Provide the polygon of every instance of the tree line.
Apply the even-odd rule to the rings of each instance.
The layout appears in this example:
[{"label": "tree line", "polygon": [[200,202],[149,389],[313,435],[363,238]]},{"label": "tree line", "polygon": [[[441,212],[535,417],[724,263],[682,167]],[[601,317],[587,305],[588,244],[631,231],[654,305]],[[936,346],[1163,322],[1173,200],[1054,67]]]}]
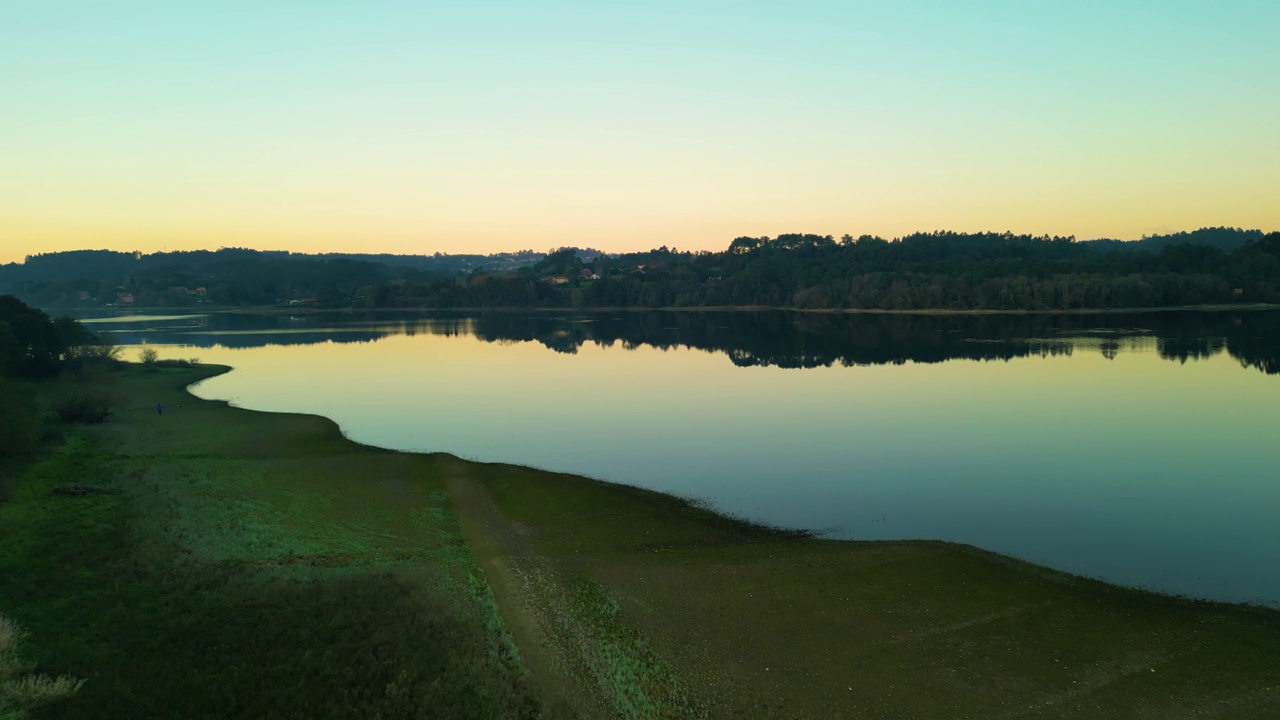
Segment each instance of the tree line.
[{"label": "tree line", "polygon": [[582,259],[571,249],[554,252],[536,264],[511,273],[476,273],[421,282],[400,282],[362,288],[356,303],[368,307],[475,308],[528,307],[792,307],[801,309],[956,310],[1064,310],[1280,302],[1280,232],[1247,241],[1230,251],[1199,243],[1165,244],[1158,250],[1111,250],[1068,238],[990,234],[928,233],[890,241],[875,237],[799,235],[736,239],[722,252],[682,252],[664,247],[647,252]]},{"label": "tree line", "polygon": [[364,308],[562,308],[758,306],[808,309],[953,310],[1057,310],[1280,302],[1280,234],[1229,228],[1208,228],[1126,242],[996,233],[921,232],[894,239],[806,234],[735,238],[724,251],[683,252],[665,245],[651,251],[611,255],[572,248],[500,258],[463,267],[442,262],[430,266],[404,260],[392,263],[383,256],[328,257],[236,250],[144,256],[98,251],[37,256],[0,269],[0,281],[28,301],[46,307],[89,307],[109,304],[157,307],[295,304]]}]

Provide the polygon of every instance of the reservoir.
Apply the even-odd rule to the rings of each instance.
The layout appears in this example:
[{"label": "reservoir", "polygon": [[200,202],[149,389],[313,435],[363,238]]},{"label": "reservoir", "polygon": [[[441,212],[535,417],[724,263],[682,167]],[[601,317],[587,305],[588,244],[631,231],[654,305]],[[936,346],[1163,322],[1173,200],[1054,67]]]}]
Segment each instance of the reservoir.
[{"label": "reservoir", "polygon": [[1280,606],[1280,313],[1262,311],[1075,315],[923,315],[712,312],[412,314],[408,313],[182,314],[93,318],[90,327],[122,344],[154,346],[163,358],[193,358],[236,368],[193,389],[197,395],[259,410],[312,413],[331,417],[353,439],[376,446],[535,466],[650,488],[708,502],[719,511],[774,525],[811,529],[842,539],[934,539],[965,543],[1089,577],[1197,597]]}]

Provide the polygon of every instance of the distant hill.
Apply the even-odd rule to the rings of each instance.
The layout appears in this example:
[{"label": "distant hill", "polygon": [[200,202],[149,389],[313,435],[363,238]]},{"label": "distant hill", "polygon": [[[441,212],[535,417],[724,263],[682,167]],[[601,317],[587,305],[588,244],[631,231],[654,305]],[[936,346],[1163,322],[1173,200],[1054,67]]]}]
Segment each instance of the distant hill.
[{"label": "distant hill", "polygon": [[350,261],[445,274],[492,268],[512,269],[533,264],[545,257],[545,253],[530,251],[489,255],[407,255],[340,253],[316,254],[226,248],[214,251],[183,251],[146,254],[105,250],[84,250],[36,254],[27,257],[24,262],[0,266],[0,292],[18,282],[38,282],[78,280],[104,280],[160,270],[197,274],[211,271],[230,262],[252,260]]},{"label": "distant hill", "polygon": [[[548,253],[531,250],[490,254],[447,254],[415,255],[352,253],[325,253],[317,254],[225,248],[214,251],[205,250],[151,253],[124,252],[105,250],[83,250],[35,254],[27,257],[24,262],[0,265],[0,293],[12,292],[23,284],[87,280],[106,281],[161,272],[190,276],[193,282],[210,279],[230,263],[259,260],[320,262],[343,261],[386,267],[388,275],[395,276],[402,270],[441,275],[477,272],[511,272],[541,262]],[[590,248],[572,248],[581,261],[589,262],[606,253]]]},{"label": "distant hill", "polygon": [[278,274],[283,267],[328,265],[335,269],[378,268],[373,279],[392,279],[408,271],[421,274],[450,275],[475,271],[510,271],[536,263],[545,257],[546,253],[531,251],[485,255],[403,255],[342,253],[312,254],[225,248],[214,251],[189,251],[153,253],[149,254],[103,250],[84,250],[36,254],[27,257],[24,262],[0,265],[0,293],[9,293],[47,283],[116,282],[123,285],[128,279],[170,277],[179,285],[206,286],[214,284],[230,271],[248,265],[271,268]]},{"label": "distant hill", "polygon": [[[150,253],[86,250],[33,254],[20,263],[0,264],[0,294],[13,293],[47,309],[112,304],[120,297],[132,297],[134,303],[167,306],[214,302],[220,304],[253,304],[308,299],[326,290],[330,299],[336,294],[349,297],[360,287],[477,273],[511,273],[543,261],[548,253],[530,250],[491,254],[456,254],[408,255],[353,253],[313,254],[231,248],[225,249]],[[589,262],[606,254],[597,249],[570,248],[579,261]]]}]

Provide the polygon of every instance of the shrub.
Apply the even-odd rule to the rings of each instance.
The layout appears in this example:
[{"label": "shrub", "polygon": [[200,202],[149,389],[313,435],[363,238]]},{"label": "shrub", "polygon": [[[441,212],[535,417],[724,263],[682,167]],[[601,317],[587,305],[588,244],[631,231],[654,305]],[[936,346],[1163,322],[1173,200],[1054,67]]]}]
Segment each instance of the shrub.
[{"label": "shrub", "polygon": [[123,351],[121,347],[108,341],[99,342],[69,347],[66,355],[67,365],[74,368],[83,367],[89,367],[97,365],[104,366],[113,366],[119,363]]},{"label": "shrub", "polygon": [[86,392],[82,394],[69,394],[53,401],[53,410],[61,422],[69,424],[73,423],[98,424],[106,421],[113,413],[110,399],[99,393]]},{"label": "shrub", "polygon": [[76,423],[95,424],[103,422],[112,414],[116,399],[109,389],[109,377],[101,373],[83,371],[78,373],[66,373],[59,381],[58,385],[51,394],[51,409],[63,423]]},{"label": "shrub", "polygon": [[155,365],[159,358],[158,351],[153,348],[145,348],[140,351],[139,358],[142,365],[150,367]]}]

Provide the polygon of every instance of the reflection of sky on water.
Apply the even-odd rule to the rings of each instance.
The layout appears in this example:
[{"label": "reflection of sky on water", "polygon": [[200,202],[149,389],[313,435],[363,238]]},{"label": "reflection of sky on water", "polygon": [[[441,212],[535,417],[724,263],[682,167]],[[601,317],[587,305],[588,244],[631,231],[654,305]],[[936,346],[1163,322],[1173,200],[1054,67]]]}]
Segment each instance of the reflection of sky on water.
[{"label": "reflection of sky on water", "polygon": [[[334,417],[353,438],[381,446],[450,452],[469,458],[544,466],[709,499],[723,510],[783,525],[833,529],[848,538],[939,538],[965,542],[1081,573],[1196,595],[1280,603],[1280,487],[1274,429],[1280,426],[1280,378],[1242,367],[1222,339],[1101,333],[1020,340],[1012,355],[990,336],[923,343],[920,361],[905,360],[867,339],[875,329],[893,335],[902,328],[853,328],[847,342],[774,348],[754,342],[747,327],[724,343],[699,336],[688,344],[653,345],[605,336],[568,346],[582,327],[603,333],[602,323],[563,323],[499,333],[451,318],[415,326],[416,335],[386,333],[374,342],[346,342],[350,333],[332,334],[322,344],[162,349],[162,355],[230,364],[238,371],[203,383],[197,394],[259,409],[312,412]],[[827,361],[799,371],[752,361],[737,367],[726,361],[728,343],[754,358]],[[988,347],[973,357],[1000,362],[942,361],[956,348]],[[673,326],[657,318],[657,333]]]}]

